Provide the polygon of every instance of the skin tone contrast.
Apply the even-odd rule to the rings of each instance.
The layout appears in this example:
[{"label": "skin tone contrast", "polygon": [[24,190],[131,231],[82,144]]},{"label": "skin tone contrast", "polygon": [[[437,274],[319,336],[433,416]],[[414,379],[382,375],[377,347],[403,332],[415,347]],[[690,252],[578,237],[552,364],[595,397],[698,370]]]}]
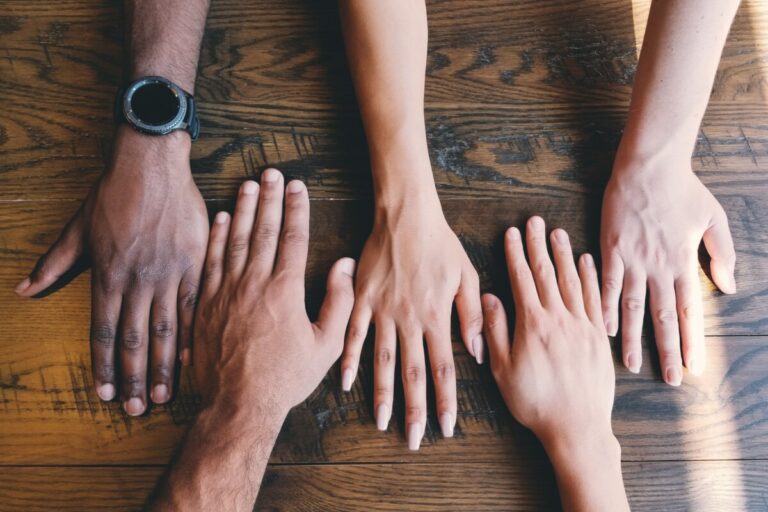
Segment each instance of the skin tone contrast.
[{"label": "skin tone contrast", "polygon": [[[109,401],[118,396],[129,415],[140,415],[146,410],[149,398],[156,403],[166,403],[172,396],[174,368],[179,357],[188,363],[190,356],[192,322],[208,234],[208,218],[204,201],[193,180],[189,162],[191,142],[188,133],[177,131],[162,137],[149,137],[122,124],[117,130],[111,162],[51,248],[40,259],[31,274],[17,286],[16,293],[30,298],[52,286],[81,259],[89,261],[92,272],[91,350],[94,381],[100,399]],[[168,0],[161,2],[134,0],[126,3],[130,60],[129,80],[149,75],[163,75],[192,94],[200,44],[208,8],[208,0]]]},{"label": "skin tone contrast", "polygon": [[679,386],[683,379],[683,363],[693,375],[704,372],[706,356],[704,337],[702,297],[699,276],[698,250],[702,240],[711,259],[710,269],[713,281],[723,293],[735,293],[735,251],[724,209],[691,170],[691,156],[710,94],[720,55],[739,1],[725,0],[708,4],[705,10],[697,0],[653,1],[635,80],[628,121],[603,201],[601,234],[603,309],[608,335],[617,335],[620,325],[624,365],[637,374],[642,363],[641,334],[647,295],[663,378],[670,385]]},{"label": "skin tone contrast", "polygon": [[368,141],[375,193],[375,219],[373,229],[361,255],[356,286],[356,300],[341,367],[343,389],[350,390],[357,373],[361,351],[371,323],[375,324],[374,357],[374,408],[378,429],[386,430],[392,413],[395,382],[396,353],[399,349],[406,406],[405,413],[408,447],[418,449],[425,430],[427,410],[427,370],[425,362],[425,343],[436,388],[436,407],[443,435],[452,437],[457,414],[456,385],[451,338],[451,310],[455,302],[465,346],[480,364],[483,360],[482,315],[478,275],[457,237],[445,220],[435,186],[429,157],[424,117],[424,87],[427,47],[427,23],[425,3],[406,0],[371,2],[343,0],[339,3],[350,66]]},{"label": "skin tone contrast", "polygon": [[283,422],[290,409],[307,398],[323,379],[342,351],[345,331],[354,301],[353,280],[355,261],[345,257],[333,265],[327,281],[327,292],[316,323],[309,322],[304,303],[304,281],[309,239],[309,199],[306,187],[299,180],[284,185],[283,176],[275,169],[268,169],[262,175],[261,186],[250,180],[241,186],[233,217],[222,211],[216,216],[211,232],[195,326],[194,377],[202,399],[201,411],[189,432],[178,459],[151,499],[150,510],[209,510],[248,511],[252,510],[269,456]]},{"label": "skin tone contrast", "polygon": [[597,273],[593,258],[585,253],[575,265],[568,235],[563,229],[555,229],[550,236],[554,266],[548,253],[545,225],[541,217],[531,217],[526,228],[527,261],[520,231],[513,227],[507,231],[504,242],[506,258],[515,307],[514,335],[510,341],[508,321],[503,305],[495,295],[483,295],[483,306],[492,373],[510,411],[520,423],[532,430],[541,441],[554,467],[564,509],[570,511],[629,510],[621,473],[620,446],[612,431],[611,420],[615,383],[613,360],[602,317]]}]

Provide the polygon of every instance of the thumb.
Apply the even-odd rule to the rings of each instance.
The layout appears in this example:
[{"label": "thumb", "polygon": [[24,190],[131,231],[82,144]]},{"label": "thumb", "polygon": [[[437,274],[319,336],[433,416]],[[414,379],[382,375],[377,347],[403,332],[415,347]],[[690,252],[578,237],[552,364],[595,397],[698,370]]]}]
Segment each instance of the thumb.
[{"label": "thumb", "polygon": [[319,336],[323,342],[333,347],[339,356],[342,350],[346,329],[354,303],[354,295],[353,278],[355,270],[355,260],[348,258],[342,258],[334,264],[329,274],[327,282],[326,296],[322,304],[315,328],[321,332]]},{"label": "thumb", "polygon": [[49,249],[37,262],[30,275],[17,285],[14,292],[24,297],[31,297],[43,291],[59,280],[61,276],[71,268],[83,253],[83,243],[82,230],[80,224],[80,216],[78,212],[65,227],[54,244]]},{"label": "thumb", "polygon": [[736,285],[734,276],[736,256],[734,246],[725,212],[720,208],[718,214],[714,217],[710,226],[703,235],[704,244],[711,258],[710,268],[713,281],[721,291],[727,294],[732,294],[736,292]]}]

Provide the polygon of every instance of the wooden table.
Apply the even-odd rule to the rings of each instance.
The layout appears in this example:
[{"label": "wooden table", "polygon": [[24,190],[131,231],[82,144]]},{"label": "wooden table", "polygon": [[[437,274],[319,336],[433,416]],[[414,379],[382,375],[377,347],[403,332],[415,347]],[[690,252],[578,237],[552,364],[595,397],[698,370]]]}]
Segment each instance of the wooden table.
[{"label": "wooden table", "polygon": [[[188,373],[182,372],[177,399],[138,418],[128,418],[116,403],[101,403],[94,392],[89,360],[89,285],[87,273],[49,298],[24,302],[10,292],[82,200],[110,156],[112,98],[121,77],[122,17],[120,2],[105,0],[60,0],[56,2],[0,0],[0,485],[0,511],[138,509],[195,416],[197,401]],[[597,252],[600,199],[627,111],[638,48],[650,2],[646,0],[436,0],[429,3],[431,33],[426,93],[428,133],[435,175],[446,213],[479,271],[484,289],[507,294],[500,243],[503,230],[535,213],[570,231],[576,250]],[[624,475],[634,510],[768,510],[768,38],[768,8],[759,0],[745,0],[730,34],[693,160],[694,169],[727,210],[738,253],[738,295],[722,297],[703,274],[709,363],[705,375],[674,389],[661,383],[654,349],[646,349],[641,375],[632,375],[618,363],[614,426],[623,447]],[[192,167],[211,212],[230,207],[238,184],[272,164],[307,183],[312,199],[312,238],[308,281],[310,309],[315,311],[329,263],[343,255],[357,256],[370,226],[371,188],[364,137],[346,65],[335,2],[324,0],[214,0],[203,47],[197,90],[203,124],[203,137],[194,145]],[[552,471],[536,438],[510,419],[486,366],[477,367],[454,338],[459,390],[459,413],[455,439],[443,439],[433,412],[420,453],[409,453],[404,440],[402,390],[398,390],[394,419],[387,433],[377,433],[372,419],[370,343],[353,392],[341,393],[337,366],[314,395],[290,415],[275,449],[256,509],[278,510],[545,510],[559,507]]]}]

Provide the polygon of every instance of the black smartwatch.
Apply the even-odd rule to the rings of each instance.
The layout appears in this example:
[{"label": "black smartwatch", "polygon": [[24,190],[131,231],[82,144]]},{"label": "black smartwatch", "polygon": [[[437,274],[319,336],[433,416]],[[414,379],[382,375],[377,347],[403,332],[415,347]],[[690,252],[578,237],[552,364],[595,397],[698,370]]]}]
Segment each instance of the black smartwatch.
[{"label": "black smartwatch", "polygon": [[165,135],[175,130],[184,130],[189,133],[193,141],[199,137],[200,125],[193,96],[171,81],[159,76],[148,76],[139,79],[118,90],[115,102],[115,119],[117,123],[126,122],[136,130],[142,133],[155,136]]}]

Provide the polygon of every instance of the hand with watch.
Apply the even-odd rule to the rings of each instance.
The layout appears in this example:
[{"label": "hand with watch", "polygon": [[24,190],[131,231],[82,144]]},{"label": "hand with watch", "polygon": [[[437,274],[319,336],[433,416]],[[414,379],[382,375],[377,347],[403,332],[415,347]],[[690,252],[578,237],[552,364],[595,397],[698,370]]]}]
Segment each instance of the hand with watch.
[{"label": "hand with watch", "polygon": [[118,395],[128,415],[140,415],[146,411],[149,399],[158,404],[167,402],[172,397],[176,360],[188,363],[191,359],[191,328],[202,266],[204,262],[209,225],[205,203],[191,176],[189,159],[191,143],[200,131],[193,97],[171,81],[157,76],[147,76],[118,91],[115,114],[118,125],[111,163],[95,184],[84,202],[46,254],[41,257],[31,273],[15,290],[20,295],[33,298],[65,279],[80,262],[88,262],[92,270],[91,346],[94,386],[101,400],[110,401]]}]

